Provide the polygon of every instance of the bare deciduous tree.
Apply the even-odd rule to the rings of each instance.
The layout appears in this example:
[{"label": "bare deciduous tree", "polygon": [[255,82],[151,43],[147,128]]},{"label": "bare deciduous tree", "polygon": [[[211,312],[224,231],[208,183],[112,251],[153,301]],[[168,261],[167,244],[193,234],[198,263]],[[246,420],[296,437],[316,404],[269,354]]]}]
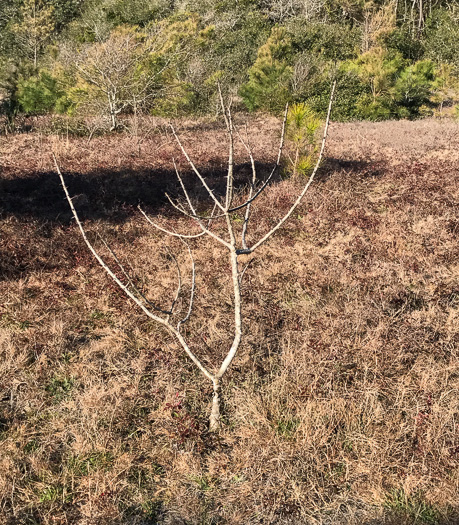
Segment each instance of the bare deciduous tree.
[{"label": "bare deciduous tree", "polygon": [[68,64],[75,69],[76,85],[71,97],[79,105],[86,106],[90,113],[109,117],[111,130],[119,128],[119,115],[124,112],[135,112],[148,108],[152,101],[165,92],[162,76],[169,66],[184,51],[177,46],[176,50],[168,49],[167,34],[162,25],[156,25],[143,32],[128,28],[114,30],[106,40],[84,45],[77,50],[62,48],[61,55]]},{"label": "bare deciduous tree", "polygon": [[[242,269],[238,260],[239,256],[253,253],[279,230],[298,206],[314,180],[322,159],[325,147],[335,86],[333,83],[321,146],[315,167],[288,212],[263,236],[258,241],[248,244],[247,233],[253,204],[269,184],[280,165],[284,143],[288,106],[285,111],[278,153],[276,163],[266,180],[262,184],[258,181],[254,157],[248,138],[244,139],[233,123],[230,106],[225,105],[220,91],[220,100],[225,120],[229,146],[228,164],[225,195],[221,199],[216,195],[190,157],[173,127],[171,129],[176,141],[194,173],[205,189],[214,207],[207,216],[198,214],[175,163],[174,164],[177,177],[185,198],[184,203],[175,202],[167,195],[172,206],[185,216],[192,219],[201,230],[199,234],[183,234],[168,230],[150,218],[139,206],[139,210],[148,222],[162,232],[180,239],[186,244],[188,239],[207,236],[227,250],[231,269],[234,312],[234,332],[232,344],[219,368],[213,371],[206,367],[191,349],[181,330],[192,314],[195,294],[196,269],[191,250],[187,244],[191,265],[192,282],[187,313],[176,322],[172,321],[175,306],[182,293],[182,281],[178,264],[178,285],[176,293],[168,310],[161,309],[146,298],[141,291],[137,289],[128,273],[112,250],[106,245],[113,258],[126,279],[127,284],[123,283],[111,269],[96,250],[88,238],[70,196],[55,155],[53,155],[56,168],[76,223],[89,249],[105,271],[134,303],[151,319],[163,326],[179,343],[184,351],[202,373],[213,385],[213,398],[209,428],[211,432],[220,428],[220,396],[221,380],[235,357],[241,342],[243,330],[243,321],[241,291],[241,284],[247,266]],[[234,144],[235,134],[246,150],[250,160],[252,172],[249,194],[241,204],[234,204]],[[212,229],[216,220],[222,220],[226,225],[227,235],[225,239]],[[241,231],[236,231],[234,220],[234,213],[239,210],[245,210]]]}]

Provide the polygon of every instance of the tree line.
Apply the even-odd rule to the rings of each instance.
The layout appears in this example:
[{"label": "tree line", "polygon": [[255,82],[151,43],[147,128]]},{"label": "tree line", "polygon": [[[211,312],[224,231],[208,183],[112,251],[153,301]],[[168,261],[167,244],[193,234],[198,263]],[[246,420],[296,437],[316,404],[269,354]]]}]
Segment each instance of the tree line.
[{"label": "tree line", "polygon": [[175,0],[0,0],[0,111],[12,124],[16,114],[63,114],[73,117],[100,116],[112,130],[119,127],[122,115],[142,113],[169,116],[210,114],[218,111],[218,85],[243,109],[280,113],[287,102],[306,104],[311,111],[324,115],[327,107],[329,87],[332,81],[337,80],[337,93],[333,115],[334,120],[408,118],[452,112],[459,101],[459,7],[453,0]]}]

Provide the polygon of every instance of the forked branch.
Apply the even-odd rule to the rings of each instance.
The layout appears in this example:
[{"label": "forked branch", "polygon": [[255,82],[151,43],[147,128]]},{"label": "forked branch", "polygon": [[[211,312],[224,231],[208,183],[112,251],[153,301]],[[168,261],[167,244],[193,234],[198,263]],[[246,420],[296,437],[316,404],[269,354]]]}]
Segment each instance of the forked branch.
[{"label": "forked branch", "polygon": [[270,231],[251,247],[240,252],[245,254],[254,252],[257,248],[269,239],[290,217],[302,200],[311,185],[320,166],[325,148],[328,133],[330,118],[334,95],[336,84],[336,80],[332,86],[329,104],[322,142],[318,158],[313,170],[313,171],[303,189],[300,193],[298,197],[289,210]]}]

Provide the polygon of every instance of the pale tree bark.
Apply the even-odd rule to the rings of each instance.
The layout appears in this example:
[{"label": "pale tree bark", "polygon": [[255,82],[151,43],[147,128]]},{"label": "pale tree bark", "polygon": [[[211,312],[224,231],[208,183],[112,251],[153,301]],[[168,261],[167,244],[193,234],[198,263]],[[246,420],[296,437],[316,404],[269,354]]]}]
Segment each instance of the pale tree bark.
[{"label": "pale tree bark", "polygon": [[[240,255],[251,254],[275,234],[290,217],[306,194],[316,175],[322,160],[325,148],[335,87],[335,82],[332,87],[328,111],[321,146],[316,164],[311,175],[288,211],[268,232],[255,242],[248,244],[247,235],[252,205],[265,189],[279,167],[282,155],[288,106],[285,111],[279,148],[276,163],[268,178],[256,190],[257,176],[254,158],[248,137],[244,140],[234,125],[229,106],[225,106],[220,92],[220,98],[226,125],[229,147],[225,196],[221,199],[217,197],[193,162],[172,126],[172,132],[184,156],[213,203],[213,208],[207,217],[199,216],[174,160],[176,174],[185,198],[185,204],[175,202],[168,196],[171,205],[185,216],[192,218],[201,231],[197,234],[183,234],[169,230],[154,221],[139,207],[141,213],[149,223],[162,232],[182,240],[187,247],[191,263],[192,284],[186,315],[175,324],[172,319],[178,315],[174,308],[182,292],[182,283],[180,270],[177,262],[178,286],[170,308],[166,310],[159,307],[148,300],[137,288],[114,252],[106,245],[113,259],[126,278],[127,284],[123,283],[110,268],[94,247],[88,238],[74,206],[55,156],[54,157],[55,166],[75,220],[87,246],[103,269],[135,304],[151,319],[163,326],[178,342],[186,354],[213,386],[213,396],[209,422],[209,431],[218,431],[221,426],[220,404],[221,398],[221,381],[237,354],[243,335],[243,322],[241,284],[247,266],[241,271],[238,259]],[[187,239],[195,239],[206,236],[221,245],[227,250],[231,273],[231,282],[234,310],[233,340],[230,347],[220,366],[213,371],[206,367],[190,348],[181,330],[183,324],[189,320],[193,312],[196,276],[196,270],[191,250],[187,243]],[[249,155],[252,169],[252,176],[248,197],[241,203],[233,206],[234,194],[234,136],[235,132]],[[237,224],[233,220],[234,211],[245,209],[244,223],[240,232],[235,231]],[[212,230],[213,224],[221,218],[226,226],[226,234],[224,238]]]}]

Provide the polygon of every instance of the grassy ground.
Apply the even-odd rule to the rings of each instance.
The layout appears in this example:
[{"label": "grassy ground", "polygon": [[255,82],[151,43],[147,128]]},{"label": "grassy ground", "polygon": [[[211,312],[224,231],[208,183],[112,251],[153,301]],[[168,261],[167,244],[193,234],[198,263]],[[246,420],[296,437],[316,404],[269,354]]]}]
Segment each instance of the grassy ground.
[{"label": "grassy ground", "polygon": [[[172,172],[172,156],[187,168],[165,127],[158,123],[153,134],[142,140],[127,134],[85,140],[34,133],[1,138],[0,221],[0,524],[6,524],[367,524],[454,524],[459,522],[459,314],[458,214],[459,130],[457,123],[423,122],[332,124],[326,163],[295,217],[252,259],[243,285],[245,322],[243,346],[224,382],[224,428],[218,437],[207,432],[211,386],[182,354],[175,342],[125,299],[90,256],[73,223],[49,155],[55,150],[90,237],[104,250],[96,234],[106,239],[122,261],[129,261],[149,296],[166,306],[175,286],[175,269],[164,247],[174,250],[188,283],[187,249],[148,227],[136,209],[139,201],[164,224],[184,232],[189,224],[171,212],[162,192],[178,190]],[[193,350],[210,366],[218,364],[229,347],[233,320],[229,268],[223,252],[209,241],[198,240],[192,245],[198,268],[196,311],[187,329]],[[226,161],[224,132],[215,124],[183,122],[179,133],[211,184],[220,189]],[[257,203],[252,236],[258,239],[289,206],[298,191],[298,181],[286,180],[274,183]],[[271,168],[275,153],[279,122],[260,118],[249,123],[261,175]],[[237,151],[237,177],[241,190],[250,170],[242,150]],[[206,200],[189,173],[185,180],[202,206]]]}]

